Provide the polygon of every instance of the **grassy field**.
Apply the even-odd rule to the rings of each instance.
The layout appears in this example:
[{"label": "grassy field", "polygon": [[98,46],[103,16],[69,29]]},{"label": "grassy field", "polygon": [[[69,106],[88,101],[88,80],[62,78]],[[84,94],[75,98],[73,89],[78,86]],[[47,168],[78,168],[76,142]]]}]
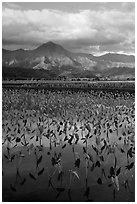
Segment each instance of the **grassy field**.
[{"label": "grassy field", "polygon": [[90,89],[86,92],[81,89],[77,90],[73,87],[77,84],[73,84],[72,89],[67,90],[59,89],[46,90],[44,89],[24,89],[8,88],[3,88],[2,103],[2,119],[3,161],[2,168],[3,174],[2,187],[3,201],[44,201],[89,201],[100,202],[115,201],[130,202],[135,200],[135,169],[134,165],[135,149],[135,109],[134,105],[135,97],[134,92],[121,91],[123,92],[109,90],[101,91],[101,88],[97,91]]}]

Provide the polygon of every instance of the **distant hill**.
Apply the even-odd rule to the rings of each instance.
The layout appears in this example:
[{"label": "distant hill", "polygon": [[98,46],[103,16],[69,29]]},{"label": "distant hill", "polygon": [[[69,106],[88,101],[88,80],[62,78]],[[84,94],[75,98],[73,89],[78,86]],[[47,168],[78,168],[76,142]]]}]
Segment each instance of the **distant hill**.
[{"label": "distant hill", "polygon": [[105,54],[101,56],[97,57],[101,60],[108,61],[116,62],[129,63],[133,63],[135,61],[135,57],[132,55],[118,54],[110,53],[106,53],[108,54]]},{"label": "distant hill", "polygon": [[[56,78],[60,76],[68,77],[72,78],[73,77],[96,77],[96,75],[104,76],[110,72],[109,76],[114,76],[115,74],[119,75],[123,74],[123,76],[127,77],[128,73],[134,77],[135,57],[131,55],[131,56],[121,54],[117,54],[109,53],[98,57],[91,54],[81,53],[73,53],[65,49],[60,45],[56,44],[52,42],[47,42],[32,50],[26,50],[20,49],[13,51],[2,49],[2,59],[3,73],[3,77],[8,77],[13,78],[16,74],[16,77],[22,77],[27,75],[33,78],[41,77],[44,78]],[[125,73],[125,67],[126,69],[126,76]]]}]

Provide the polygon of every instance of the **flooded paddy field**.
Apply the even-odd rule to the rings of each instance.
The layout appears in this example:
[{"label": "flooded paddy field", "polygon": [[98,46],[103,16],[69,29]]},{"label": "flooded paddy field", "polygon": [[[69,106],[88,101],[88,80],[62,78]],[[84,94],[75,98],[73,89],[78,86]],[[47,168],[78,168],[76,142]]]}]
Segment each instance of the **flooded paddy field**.
[{"label": "flooded paddy field", "polygon": [[135,166],[134,162],[135,152],[135,108],[134,106],[135,96],[134,92],[122,91],[107,91],[93,90],[84,91],[78,90],[72,90],[16,89],[15,87],[11,89],[3,88],[2,103],[2,151],[3,155],[2,172],[3,176],[2,185],[2,189],[3,201],[75,201],[87,201],[100,202],[115,201],[130,202],[135,200]]}]

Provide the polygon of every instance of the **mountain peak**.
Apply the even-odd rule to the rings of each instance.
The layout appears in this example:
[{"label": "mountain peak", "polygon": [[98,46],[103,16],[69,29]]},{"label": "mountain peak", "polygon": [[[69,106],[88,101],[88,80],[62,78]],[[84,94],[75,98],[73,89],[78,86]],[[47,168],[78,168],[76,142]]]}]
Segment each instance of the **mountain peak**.
[{"label": "mountain peak", "polygon": [[130,55],[115,53],[106,53],[106,54],[99,56],[98,59],[105,60],[105,61],[120,62],[130,63],[134,63],[135,59],[136,58],[132,55]]},{"label": "mountain peak", "polygon": [[63,56],[67,56],[69,52],[70,51],[65,50],[62,46],[55,43],[51,41],[48,42],[43,44],[36,48],[34,51],[36,51],[36,53],[40,56],[54,57],[58,58],[57,57]]},{"label": "mountain peak", "polygon": [[56,47],[61,45],[58,45],[51,41],[46,42],[48,43],[44,43],[37,48],[45,48],[45,47],[49,48],[52,47],[50,48]]},{"label": "mountain peak", "polygon": [[55,42],[49,41],[46,43],[44,44],[47,45],[58,45],[54,43]]}]

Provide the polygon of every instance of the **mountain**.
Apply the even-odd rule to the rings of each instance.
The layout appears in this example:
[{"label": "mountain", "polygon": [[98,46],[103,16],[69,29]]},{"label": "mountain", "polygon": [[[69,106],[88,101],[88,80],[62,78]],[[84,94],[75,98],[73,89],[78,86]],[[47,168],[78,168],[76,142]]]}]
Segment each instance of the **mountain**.
[{"label": "mountain", "polygon": [[99,57],[97,57],[101,60],[108,61],[116,62],[131,63],[135,61],[133,60],[135,60],[133,55],[118,54],[112,53],[108,53],[103,55]]},{"label": "mountain", "polygon": [[110,64],[111,69],[113,67],[125,67],[134,68],[135,66],[135,57],[133,55],[117,54],[112,53],[108,53],[99,57],[98,58],[99,60],[107,63],[108,61]]},{"label": "mountain", "polygon": [[[120,68],[126,67],[131,74],[131,68],[134,69],[135,65],[135,57],[121,54],[115,54],[109,53],[98,57],[91,54],[79,53],[73,53],[65,49],[60,45],[57,44],[50,41],[41,45],[35,49],[31,50],[26,50],[20,49],[13,51],[2,49],[2,57],[3,77],[9,76],[9,73],[13,73],[10,75],[14,75],[13,69],[16,70],[17,75],[16,77],[24,75],[23,74],[22,68],[25,73],[29,72],[31,77],[36,77],[37,73],[39,77],[50,78],[64,77],[94,77],[97,75],[104,76],[108,72],[114,69],[121,73]],[[9,68],[12,69],[7,75]],[[122,69],[123,73],[124,76],[124,69]],[[41,73],[43,73],[41,77]]]}]

